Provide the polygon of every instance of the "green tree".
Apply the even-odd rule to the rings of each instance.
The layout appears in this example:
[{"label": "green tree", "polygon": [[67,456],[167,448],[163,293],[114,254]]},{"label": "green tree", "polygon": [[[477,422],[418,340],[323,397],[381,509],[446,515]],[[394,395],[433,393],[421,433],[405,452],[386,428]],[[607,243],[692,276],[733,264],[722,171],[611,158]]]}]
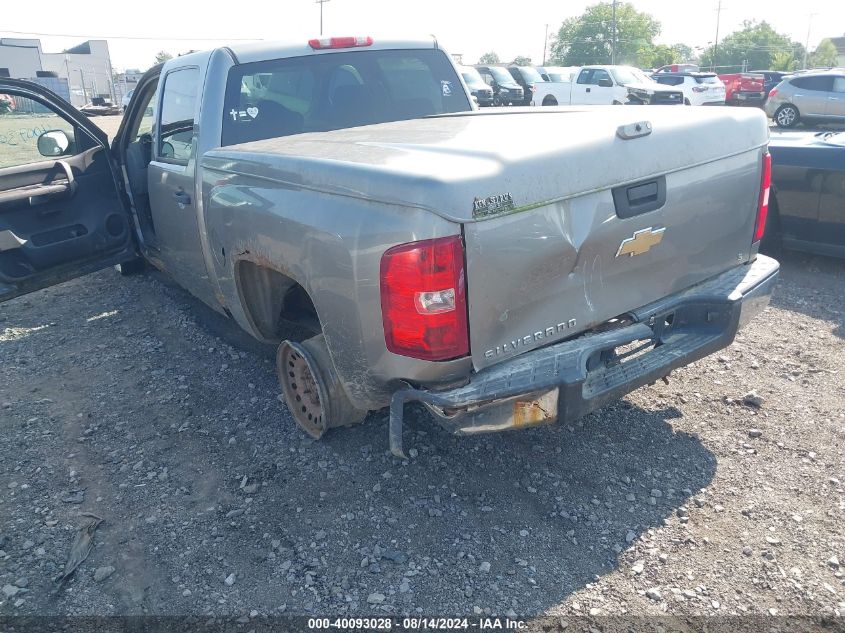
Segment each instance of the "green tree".
[{"label": "green tree", "polygon": [[830,39],[823,39],[810,57],[810,63],[812,67],[829,67],[838,65],[838,52],[835,46]]},{"label": "green tree", "polygon": [[[554,38],[552,46],[552,62],[561,65],[580,65],[594,63],[610,63],[613,44],[613,12],[612,3],[602,2],[588,7],[582,15],[565,20]],[[616,63],[649,66],[653,52],[653,40],[660,32],[660,23],[649,14],[637,11],[630,3],[623,2],[616,5]]]},{"label": "green tree", "polygon": [[155,62],[160,63],[165,62],[173,58],[173,55],[163,50],[158,52],[155,56]]},{"label": "green tree", "polygon": [[718,43],[718,48],[711,46],[702,54],[701,65],[705,67],[715,67],[720,72],[738,72],[744,69],[752,70],[775,69],[775,65],[786,66],[791,65],[793,61],[802,58],[804,48],[801,44],[793,41],[786,35],[778,33],[766,22],[745,21],[741,30],[731,33]]},{"label": "green tree", "polygon": [[532,58],[525,56],[517,56],[512,63],[518,66],[528,66],[532,64]]},{"label": "green tree", "polygon": [[648,67],[657,68],[664,65],[676,63],[685,60],[673,46],[663,45],[654,45],[650,51],[642,51],[643,56],[649,55],[650,58],[648,63],[643,65]]},{"label": "green tree", "polygon": [[692,47],[682,43],[676,43],[670,47],[675,51],[676,55],[675,60],[671,63],[682,62],[688,62],[694,60],[696,56]]},{"label": "green tree", "polygon": [[798,70],[801,64],[801,60],[796,59],[792,51],[783,51],[773,54],[770,70],[791,71]]},{"label": "green tree", "polygon": [[500,62],[499,56],[495,52],[491,51],[484,54],[479,58],[479,64],[495,64]]}]

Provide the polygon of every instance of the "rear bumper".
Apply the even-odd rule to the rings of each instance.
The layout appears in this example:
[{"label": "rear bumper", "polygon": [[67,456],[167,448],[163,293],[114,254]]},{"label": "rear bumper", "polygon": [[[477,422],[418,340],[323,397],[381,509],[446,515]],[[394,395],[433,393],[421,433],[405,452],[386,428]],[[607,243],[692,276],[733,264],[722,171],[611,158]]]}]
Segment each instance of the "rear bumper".
[{"label": "rear bumper", "polygon": [[[404,404],[414,401],[425,403],[444,425],[459,433],[473,433],[576,419],[633,390],[668,375],[673,370],[697,360],[729,345],[739,330],[767,306],[779,272],[779,262],[759,254],[754,262],[739,266],[700,284],[633,311],[629,315],[634,323],[608,332],[588,334],[524,354],[475,373],[466,385],[443,391],[409,388],[394,392],[390,407],[390,446],[394,455],[403,456],[402,435]],[[613,350],[639,341],[650,349],[624,360]]]},{"label": "rear bumper", "polygon": [[736,104],[747,105],[752,105],[756,106],[761,105],[766,101],[766,92],[754,92],[734,92],[729,102]]}]

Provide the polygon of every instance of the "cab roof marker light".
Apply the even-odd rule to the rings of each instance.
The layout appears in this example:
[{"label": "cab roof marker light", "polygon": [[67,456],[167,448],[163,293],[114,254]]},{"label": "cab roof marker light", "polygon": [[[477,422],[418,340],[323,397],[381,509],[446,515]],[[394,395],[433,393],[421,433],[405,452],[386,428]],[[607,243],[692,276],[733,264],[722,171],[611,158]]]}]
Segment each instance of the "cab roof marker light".
[{"label": "cab roof marker light", "polygon": [[317,38],[309,40],[308,45],[315,50],[336,49],[371,46],[373,43],[373,37],[365,36],[367,37],[345,37]]}]

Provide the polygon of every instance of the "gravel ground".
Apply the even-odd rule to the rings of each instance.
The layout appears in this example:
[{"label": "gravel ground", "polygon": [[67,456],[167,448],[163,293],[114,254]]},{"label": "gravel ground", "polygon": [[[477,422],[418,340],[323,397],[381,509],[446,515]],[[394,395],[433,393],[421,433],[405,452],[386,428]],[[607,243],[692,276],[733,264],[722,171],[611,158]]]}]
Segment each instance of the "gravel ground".
[{"label": "gravel ground", "polygon": [[[372,413],[363,425],[334,432],[314,443],[297,430],[277,396],[271,349],[260,346],[156,272],[124,279],[111,269],[3,304],[0,312],[0,505],[0,614],[213,614],[252,617],[267,614],[508,614],[528,617],[591,614],[838,614],[845,610],[843,459],[845,395],[841,376],[845,333],[844,262],[788,254],[775,302],[727,349],[572,425],[472,438],[456,438],[442,431],[422,412],[410,416],[405,446],[414,448],[409,461],[397,460],[387,452],[386,412]],[[61,589],[55,583],[87,512],[101,518],[90,555]]]}]

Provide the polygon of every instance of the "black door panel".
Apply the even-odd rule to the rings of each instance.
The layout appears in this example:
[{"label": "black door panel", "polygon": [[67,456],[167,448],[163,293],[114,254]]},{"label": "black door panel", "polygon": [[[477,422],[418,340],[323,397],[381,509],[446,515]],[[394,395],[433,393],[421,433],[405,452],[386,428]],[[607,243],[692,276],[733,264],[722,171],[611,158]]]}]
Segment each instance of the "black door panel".
[{"label": "black door panel", "polygon": [[[67,134],[73,137],[64,155],[44,159],[29,148],[21,155],[21,164],[0,167],[0,301],[51,285],[112,264],[128,260],[135,256],[134,242],[130,232],[129,217],[119,193],[108,146],[103,134],[68,104],[45,89],[14,80],[0,80],[0,93],[9,93],[38,103],[38,109],[10,114],[6,124],[17,125],[16,120],[30,124],[41,116],[67,124]],[[0,157],[4,165],[15,162],[19,156],[11,153]]]},{"label": "black door panel", "polygon": [[[20,168],[0,169],[0,227],[20,243],[20,247],[0,250],[0,281],[8,282],[25,280],[54,266],[71,261],[83,261],[122,249],[128,237],[129,228],[125,213],[114,189],[105,150],[96,148],[77,156],[28,166],[28,171]],[[68,179],[66,166],[70,168],[72,179]]]}]

